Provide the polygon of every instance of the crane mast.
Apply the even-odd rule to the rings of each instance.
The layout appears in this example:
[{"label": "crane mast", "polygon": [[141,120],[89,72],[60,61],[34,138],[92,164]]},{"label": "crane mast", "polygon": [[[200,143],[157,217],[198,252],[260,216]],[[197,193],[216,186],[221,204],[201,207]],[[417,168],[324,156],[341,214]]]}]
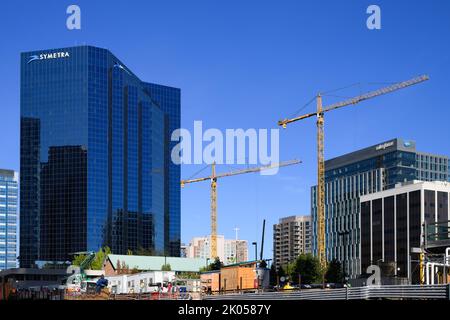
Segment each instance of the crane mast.
[{"label": "crane mast", "polygon": [[326,266],[327,261],[326,256],[325,220],[325,172],[324,149],[324,113],[347,106],[357,104],[363,101],[420,83],[430,79],[426,74],[418,77],[401,82],[373,91],[324,107],[322,105],[322,97],[319,93],[316,98],[317,106],[316,112],[311,113],[288,119],[278,121],[278,125],[286,128],[288,124],[301,120],[315,116],[317,117],[317,188],[316,197],[317,219],[316,224],[317,246],[317,255],[322,267]]},{"label": "crane mast", "polygon": [[318,255],[321,265],[325,265],[324,264],[326,260],[325,253],[325,217],[324,213],[325,183],[324,154],[324,117],[322,107],[322,98],[320,94],[317,97],[317,156],[318,154],[317,163],[318,170],[317,173],[318,185],[316,194],[317,200],[317,211],[321,213],[317,217],[318,231],[317,235],[318,249]]},{"label": "crane mast", "polygon": [[211,181],[211,218],[210,216],[211,222],[211,242],[210,246],[211,254],[211,258],[214,258],[218,256],[217,253],[217,179],[215,169],[215,163],[214,161],[211,167],[212,168]]}]

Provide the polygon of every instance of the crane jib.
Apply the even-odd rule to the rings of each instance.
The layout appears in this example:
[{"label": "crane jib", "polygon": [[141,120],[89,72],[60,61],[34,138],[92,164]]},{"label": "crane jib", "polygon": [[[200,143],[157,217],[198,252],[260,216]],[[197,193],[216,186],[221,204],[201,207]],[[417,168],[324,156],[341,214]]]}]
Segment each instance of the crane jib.
[{"label": "crane jib", "polygon": [[323,108],[323,110],[320,114],[316,112],[310,113],[289,119],[286,119],[278,121],[278,125],[285,127],[287,124],[315,116],[323,115],[323,113],[337,109],[343,107],[350,105],[354,105],[371,98],[389,93],[429,80],[429,78],[426,74],[418,77],[405,81],[394,84],[390,86],[371,91],[359,96],[354,97],[343,101],[332,104]]}]

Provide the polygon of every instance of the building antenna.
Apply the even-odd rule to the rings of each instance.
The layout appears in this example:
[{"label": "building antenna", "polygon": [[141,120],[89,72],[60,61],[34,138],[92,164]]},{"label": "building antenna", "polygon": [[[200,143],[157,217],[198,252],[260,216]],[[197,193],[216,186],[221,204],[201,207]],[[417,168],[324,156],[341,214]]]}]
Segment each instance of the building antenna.
[{"label": "building antenna", "polygon": [[238,240],[238,231],[240,230],[236,225],[234,229],[233,229],[235,232],[235,239]]}]

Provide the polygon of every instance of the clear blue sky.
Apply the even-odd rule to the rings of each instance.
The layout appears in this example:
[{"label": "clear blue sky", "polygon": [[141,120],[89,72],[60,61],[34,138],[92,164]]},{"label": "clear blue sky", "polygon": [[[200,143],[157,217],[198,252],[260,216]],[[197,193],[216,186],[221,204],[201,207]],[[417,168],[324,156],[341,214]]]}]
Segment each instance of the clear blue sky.
[{"label": "clear blue sky", "polygon": [[[418,150],[450,155],[449,123],[450,45],[450,2],[446,1],[240,1],[235,0],[157,1],[59,1],[6,1],[1,4],[0,28],[2,45],[0,52],[1,69],[0,82],[1,103],[0,167],[19,170],[19,52],[24,51],[87,44],[108,48],[143,80],[179,87],[182,91],[182,127],[192,128],[194,120],[203,120],[205,128],[276,128],[276,121],[296,111],[316,93],[360,82],[364,91],[377,87],[367,83],[400,81],[423,73],[430,74],[431,80],[423,84],[366,102],[357,107],[339,110],[326,117],[326,159],[395,137],[417,140]],[[281,216],[309,214],[310,188],[316,182],[315,123],[312,119],[296,124],[281,132],[281,159],[301,158],[304,164],[280,170],[279,176],[267,177],[254,174],[219,180],[218,194],[219,233],[234,238],[234,225],[239,226],[241,238],[260,242],[262,219],[267,218],[266,256],[272,256],[272,226]],[[209,234],[209,182],[187,186],[182,192],[182,240],[187,243],[191,237]],[[82,11],[82,31],[68,31],[65,25],[67,5],[78,4]],[[371,3],[380,5],[382,12],[382,30],[371,31],[366,28],[366,9]],[[202,166],[183,166],[182,177],[188,177]],[[349,97],[359,93],[359,87],[335,93]],[[335,102],[337,98],[327,97],[325,103]]]}]

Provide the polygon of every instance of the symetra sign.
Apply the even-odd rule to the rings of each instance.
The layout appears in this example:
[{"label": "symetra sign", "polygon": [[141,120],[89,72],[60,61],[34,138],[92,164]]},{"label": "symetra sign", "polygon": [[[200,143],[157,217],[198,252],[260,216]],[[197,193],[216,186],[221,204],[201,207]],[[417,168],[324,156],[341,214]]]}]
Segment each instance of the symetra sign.
[{"label": "symetra sign", "polygon": [[389,141],[391,142],[387,142],[379,145],[377,147],[376,145],[376,150],[385,150],[385,149],[394,145],[394,141]]},{"label": "symetra sign", "polygon": [[65,58],[70,57],[69,52],[65,51],[60,51],[62,52],[46,53],[42,53],[39,55],[34,55],[30,56],[28,62],[26,63],[29,63],[36,60],[56,59],[61,58]]}]

